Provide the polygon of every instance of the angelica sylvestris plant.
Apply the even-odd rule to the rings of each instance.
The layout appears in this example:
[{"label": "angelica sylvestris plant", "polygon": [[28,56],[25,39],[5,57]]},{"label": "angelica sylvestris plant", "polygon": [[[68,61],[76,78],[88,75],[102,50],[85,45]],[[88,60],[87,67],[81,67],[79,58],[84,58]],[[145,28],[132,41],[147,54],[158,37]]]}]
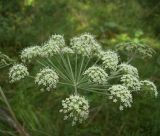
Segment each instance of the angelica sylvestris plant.
[{"label": "angelica sylvestris plant", "polygon": [[[22,62],[14,64],[10,69],[9,74],[10,82],[12,83],[17,82],[26,78],[32,78],[39,90],[44,92],[49,91],[63,91],[63,86],[68,87],[69,96],[63,100],[61,104],[63,106],[58,111],[64,115],[64,120],[70,120],[73,125],[84,122],[89,116],[89,112],[91,108],[88,99],[89,95],[102,95],[105,100],[111,100],[121,110],[131,107],[134,101],[133,94],[139,95],[143,93],[148,92],[156,97],[158,94],[157,89],[153,82],[146,80],[142,81],[139,76],[137,68],[128,63],[132,62],[134,55],[126,62],[122,60],[116,51],[112,50],[106,50],[102,48],[100,44],[96,41],[95,37],[87,33],[82,34],[82,35],[72,38],[69,45],[65,44],[65,41],[62,35],[52,35],[49,40],[45,42],[40,46],[33,46],[25,48],[21,53],[20,57]],[[128,52],[134,51],[134,53],[142,54],[142,56],[152,56],[151,48],[148,52],[149,47],[143,48],[145,46],[129,46],[125,43],[123,44],[118,44],[117,49],[122,49],[126,48]],[[40,65],[39,71],[34,75],[30,75],[28,71],[27,66],[31,63],[36,63],[35,66]],[[104,103],[104,100],[102,103],[100,99],[100,104]],[[60,85],[62,88],[59,89]]]}]

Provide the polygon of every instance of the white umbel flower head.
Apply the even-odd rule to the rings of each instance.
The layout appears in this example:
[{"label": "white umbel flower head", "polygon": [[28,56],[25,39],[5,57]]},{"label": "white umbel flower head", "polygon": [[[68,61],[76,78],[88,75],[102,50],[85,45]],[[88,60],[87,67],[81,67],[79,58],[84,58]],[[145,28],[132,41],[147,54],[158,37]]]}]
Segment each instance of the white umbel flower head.
[{"label": "white umbel flower head", "polygon": [[155,85],[152,81],[146,80],[144,80],[140,82],[141,84],[141,88],[144,88],[145,90],[149,90],[153,91],[155,97],[159,96],[158,95],[157,87]]},{"label": "white umbel flower head", "polygon": [[49,57],[53,56],[53,55],[58,53],[59,52],[61,51],[59,50],[65,46],[65,42],[63,36],[59,35],[52,35],[49,40],[45,43],[44,44],[42,47],[41,54],[42,57]]},{"label": "white umbel flower head", "polygon": [[137,68],[129,64],[127,64],[123,63],[119,65],[118,68],[121,73],[125,74],[129,74],[134,76],[138,78],[139,78],[139,76]]},{"label": "white umbel flower head", "polygon": [[57,46],[59,45],[54,44],[56,43],[50,44],[46,42],[41,48],[41,56],[44,57],[51,57],[55,54],[57,54],[60,50],[61,49]]},{"label": "white umbel flower head", "polygon": [[108,50],[110,51],[105,51],[107,52],[103,53],[102,57],[103,65],[106,69],[109,69],[115,71],[117,69],[118,61],[118,56],[116,52],[112,51]]},{"label": "white umbel flower head", "polygon": [[124,75],[121,77],[121,81],[125,87],[126,86],[127,86],[129,90],[134,91],[139,91],[140,89],[140,83],[138,79],[138,78],[135,77],[135,76],[128,74]]},{"label": "white umbel flower head", "polygon": [[89,115],[89,106],[88,102],[84,97],[77,95],[73,95],[69,96],[69,98],[64,99],[66,100],[62,100],[62,109],[59,111],[64,114],[64,120],[72,120],[72,124],[73,126],[77,124],[77,123],[81,123],[87,119]]},{"label": "white umbel flower head", "polygon": [[22,51],[20,56],[22,61],[25,63],[25,62],[29,62],[33,59],[32,58],[38,57],[40,54],[41,50],[40,46],[30,46],[32,47],[28,47],[23,50]]},{"label": "white umbel flower head", "polygon": [[119,109],[122,110],[123,110],[124,107],[131,107],[132,100],[132,96],[131,92],[127,89],[128,88],[122,85],[114,85],[108,89],[110,93],[109,99],[113,100],[113,102],[117,103],[115,102],[120,102],[120,104]]},{"label": "white umbel flower head", "polygon": [[56,35],[52,35],[50,38],[49,42],[50,44],[55,43],[57,45],[58,45],[59,48],[63,48],[65,45],[65,41],[63,36],[58,34],[54,34]]},{"label": "white umbel flower head", "polygon": [[108,75],[101,67],[97,66],[91,66],[93,67],[89,67],[84,73],[84,75],[86,75],[89,79],[89,81],[97,84],[105,84],[107,81]]},{"label": "white umbel flower head", "polygon": [[9,71],[9,78],[11,83],[18,81],[24,78],[29,75],[29,73],[27,67],[26,67],[22,64],[16,64],[12,66]]},{"label": "white umbel flower head", "polygon": [[49,68],[45,68],[43,69],[38,73],[37,74],[35,78],[35,83],[38,84],[38,87],[39,85],[42,91],[46,90],[49,91],[52,89],[57,87],[56,86],[59,80],[59,78],[56,72],[53,70]]},{"label": "white umbel flower head", "polygon": [[75,53],[80,54],[85,56],[89,56],[95,54],[96,51],[101,49],[101,47],[97,42],[94,37],[95,36],[90,35],[92,34],[85,33],[78,37],[73,37],[70,42],[71,46]]},{"label": "white umbel flower head", "polygon": [[67,47],[63,47],[61,51],[63,54],[73,54],[74,52],[71,48]]}]

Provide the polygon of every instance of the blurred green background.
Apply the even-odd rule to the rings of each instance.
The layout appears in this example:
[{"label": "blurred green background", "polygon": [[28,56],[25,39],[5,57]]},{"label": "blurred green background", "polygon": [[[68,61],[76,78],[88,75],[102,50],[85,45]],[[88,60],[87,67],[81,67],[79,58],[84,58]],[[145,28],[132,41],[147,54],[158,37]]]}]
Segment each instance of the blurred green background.
[{"label": "blurred green background", "polygon": [[[160,34],[160,0],[78,0],[0,0],[0,51],[17,60],[21,50],[25,47],[36,44],[39,45],[48,39],[51,34],[63,34],[67,41],[74,36],[84,32],[89,32],[95,35],[99,42],[104,46],[108,48],[113,47],[116,43],[124,41],[129,38],[134,39],[139,32],[142,34],[140,38],[144,39],[148,45],[155,49],[156,53],[153,58],[149,59],[137,60],[133,62],[139,70],[142,79],[147,78],[155,82],[159,91],[160,87]],[[0,83],[18,119],[31,136],[160,136],[160,96],[156,99],[139,96],[136,98],[132,108],[121,112],[113,104],[109,102],[104,107],[89,124],[73,127],[68,123],[64,122],[61,116],[58,112],[61,100],[65,97],[63,92],[64,88],[59,91],[50,93],[42,94],[37,89],[33,89],[33,82],[29,81],[20,83],[18,86],[9,84],[8,81],[7,75],[8,70],[6,68],[0,70]],[[12,126],[5,119],[0,110],[0,136],[16,136],[18,135]],[[93,96],[92,101],[92,106],[97,106],[101,96]],[[6,109],[4,103],[0,100],[0,109]],[[34,67],[30,65],[30,70],[37,71]]]}]

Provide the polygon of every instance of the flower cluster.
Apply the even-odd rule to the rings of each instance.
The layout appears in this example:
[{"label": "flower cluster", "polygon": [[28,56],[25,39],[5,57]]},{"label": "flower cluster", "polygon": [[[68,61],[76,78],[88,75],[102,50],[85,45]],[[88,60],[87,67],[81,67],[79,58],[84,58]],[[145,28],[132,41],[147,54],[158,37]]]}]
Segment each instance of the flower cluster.
[{"label": "flower cluster", "polygon": [[32,47],[28,47],[23,50],[22,51],[20,56],[23,63],[24,62],[28,62],[26,61],[30,62],[32,58],[39,56],[41,54],[41,50],[40,46],[30,46]]},{"label": "flower cluster", "polygon": [[101,49],[102,50],[97,50],[97,53],[95,55],[100,59],[102,59],[105,53],[105,51]]},{"label": "flower cluster", "polygon": [[116,46],[116,48],[117,50],[126,52],[131,53],[131,52],[136,54],[136,56],[145,57],[152,57],[153,53],[155,53],[155,51],[147,45],[137,42],[123,42],[125,43],[121,43]]},{"label": "flower cluster", "polygon": [[58,47],[59,46],[54,43],[52,44],[54,45],[51,45],[47,43],[46,43],[42,46],[41,51],[41,56],[43,57],[47,57],[45,58],[50,57],[51,57],[55,54],[59,52],[60,48]]},{"label": "flower cluster", "polygon": [[101,49],[101,47],[96,41],[92,35],[86,33],[82,35],[81,36],[72,38],[70,43],[72,48],[74,51],[75,52],[78,54],[85,55],[83,56],[88,56],[95,53],[97,51]]},{"label": "flower cluster", "polygon": [[37,74],[35,78],[35,83],[39,85],[37,86],[40,86],[42,91],[44,91],[46,89],[48,91],[49,91],[53,88],[56,88],[56,86],[59,80],[59,78],[56,72],[53,70],[49,68],[45,68],[43,69],[38,73]]},{"label": "flower cluster", "polygon": [[49,40],[45,43],[44,44],[41,48],[41,56],[44,57],[50,57],[57,53],[59,53],[61,48],[63,48],[65,46],[65,42],[63,36],[59,35],[52,35]]},{"label": "flower cluster", "polygon": [[153,49],[148,46],[144,44],[138,44],[137,46],[137,50],[138,54],[142,56],[143,57],[153,57],[151,56],[155,53]]},{"label": "flower cluster", "polygon": [[124,75],[121,77],[121,81],[125,87],[126,86],[127,86],[129,90],[134,91],[139,91],[140,89],[140,83],[138,79],[138,78],[135,77],[135,76],[128,74]]},{"label": "flower cluster", "polygon": [[88,102],[84,97],[77,95],[71,95],[70,97],[65,99],[66,100],[62,100],[62,109],[59,111],[64,114],[64,120],[71,119],[72,121],[72,125],[75,125],[77,123],[81,123],[87,119],[89,114],[89,106]]},{"label": "flower cluster", "polygon": [[119,71],[123,74],[129,74],[134,76],[138,78],[139,78],[139,76],[137,68],[134,67],[134,66],[127,64],[123,63],[118,66]]},{"label": "flower cluster", "polygon": [[113,51],[105,51],[107,52],[103,53],[102,57],[103,56],[102,58],[104,67],[107,69],[109,69],[115,71],[117,69],[118,61],[118,57],[117,53],[116,53]]},{"label": "flower cluster", "polygon": [[123,110],[124,107],[131,107],[132,100],[132,96],[131,92],[127,89],[128,88],[122,85],[114,85],[108,89],[110,93],[109,99],[112,99],[115,103],[119,101],[120,103],[119,109],[122,110]]},{"label": "flower cluster", "polygon": [[28,68],[21,64],[16,64],[12,66],[9,71],[9,76],[11,84],[13,82],[14,82],[18,81],[29,75],[29,73],[27,69]]},{"label": "flower cluster", "polygon": [[140,82],[141,84],[141,88],[144,88],[146,90],[150,90],[154,92],[154,96],[157,97],[158,93],[157,88],[154,83],[148,80],[145,80]]},{"label": "flower cluster", "polygon": [[92,82],[98,84],[105,84],[107,81],[108,75],[101,67],[97,66],[91,66],[93,67],[89,67],[84,73],[84,75],[85,75],[89,78],[90,82]]},{"label": "flower cluster", "polygon": [[74,52],[71,48],[67,47],[63,47],[61,51],[63,54],[73,54]]},{"label": "flower cluster", "polygon": [[51,44],[52,46],[53,43],[57,45],[58,45],[59,48],[63,48],[65,45],[65,41],[63,36],[58,34],[53,35],[51,36],[49,42],[48,40],[49,44]]}]

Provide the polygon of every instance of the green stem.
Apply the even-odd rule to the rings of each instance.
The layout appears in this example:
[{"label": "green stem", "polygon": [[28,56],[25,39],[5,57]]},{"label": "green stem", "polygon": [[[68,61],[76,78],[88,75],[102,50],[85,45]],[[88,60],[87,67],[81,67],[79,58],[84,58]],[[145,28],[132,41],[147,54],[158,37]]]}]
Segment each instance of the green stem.
[{"label": "green stem", "polygon": [[20,136],[29,136],[29,134],[27,132],[26,133],[24,129],[18,121],[9,103],[4,93],[3,92],[2,88],[0,86],[0,93],[9,111],[12,117],[15,122],[16,126],[15,126]]},{"label": "green stem", "polygon": [[100,92],[93,90],[84,88],[80,88],[80,89],[88,91],[94,93],[102,94],[103,95],[107,95],[107,93]]},{"label": "green stem", "polygon": [[63,82],[57,82],[60,84],[69,85],[69,86],[73,86],[75,85]]},{"label": "green stem", "polygon": [[75,61],[75,78],[77,82],[77,53],[74,54],[76,54]]},{"label": "green stem", "polygon": [[46,65],[41,62],[38,60],[37,59],[37,63],[38,63],[43,66],[46,67]]},{"label": "green stem", "polygon": [[47,59],[49,62],[56,70],[59,74],[60,77],[66,80],[70,81],[70,80],[67,76],[66,77],[64,73],[63,75],[63,73],[60,69],[59,71],[59,67],[58,69],[48,57]]},{"label": "green stem", "polygon": [[77,85],[74,85],[75,91],[76,96],[78,94],[77,89]]},{"label": "green stem", "polygon": [[128,65],[130,63],[135,59],[136,55],[136,51],[133,53],[132,53],[130,58],[127,62]]},{"label": "green stem", "polygon": [[[84,67],[83,71],[85,71],[89,63],[91,58],[89,57],[88,61],[87,61],[85,66]],[[78,80],[79,84],[85,80],[86,76],[82,75],[84,77],[81,77],[79,81]]]},{"label": "green stem", "polygon": [[[68,76],[70,76],[69,73],[70,73],[69,66],[68,66],[66,61],[63,55],[63,53],[62,55],[60,51],[59,54],[59,55],[65,67],[68,72]],[[69,79],[72,79],[72,75],[71,78]],[[73,81],[74,83],[74,80]]]},{"label": "green stem", "polygon": [[[69,74],[65,68],[63,67],[61,62],[63,61],[59,59],[59,56],[58,59],[55,55],[55,59],[59,66],[64,72],[64,76],[66,74],[67,79],[71,80],[70,79],[70,78]],[[62,73],[63,73],[63,72],[62,71]]]},{"label": "green stem", "polygon": [[77,81],[79,82],[82,76],[81,75],[84,62],[85,57],[83,56],[82,55],[82,59],[79,72],[78,75],[77,79],[78,77]]},{"label": "green stem", "polygon": [[72,68],[70,60],[68,54],[67,55],[67,59],[69,67],[71,74],[73,83],[74,82],[76,82],[75,79]]}]

